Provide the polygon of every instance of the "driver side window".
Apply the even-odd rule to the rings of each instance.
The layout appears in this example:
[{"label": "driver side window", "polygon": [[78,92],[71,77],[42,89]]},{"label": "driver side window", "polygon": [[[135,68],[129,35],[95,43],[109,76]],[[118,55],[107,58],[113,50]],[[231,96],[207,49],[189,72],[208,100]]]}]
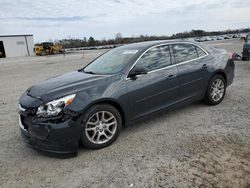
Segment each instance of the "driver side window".
[{"label": "driver side window", "polygon": [[171,64],[171,59],[170,55],[169,46],[158,46],[160,47],[155,47],[146,52],[139,60],[136,64],[135,67],[144,67],[148,69],[148,71],[151,71],[166,67],[167,66]]}]

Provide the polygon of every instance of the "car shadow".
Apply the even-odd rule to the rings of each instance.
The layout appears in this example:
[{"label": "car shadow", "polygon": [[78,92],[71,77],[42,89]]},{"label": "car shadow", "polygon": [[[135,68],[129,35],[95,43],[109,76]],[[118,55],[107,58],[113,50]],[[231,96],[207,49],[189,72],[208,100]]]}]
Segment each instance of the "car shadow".
[{"label": "car shadow", "polygon": [[190,109],[202,107],[206,106],[205,104],[199,101],[194,103],[180,106],[174,107],[170,109],[159,112],[153,113],[147,116],[132,123],[123,128],[123,132],[127,133],[131,132],[142,131],[145,129],[150,128],[157,120],[170,118],[171,116],[175,116],[185,110]]},{"label": "car shadow", "polygon": [[[144,131],[147,129],[152,128],[152,127],[155,123],[157,121],[160,119],[166,119],[172,116],[175,116],[185,110],[190,109],[198,108],[202,107],[207,106],[201,102],[194,102],[196,103],[175,107],[174,107],[170,109],[161,111],[162,112],[157,112],[145,117],[130,124],[123,128],[121,135],[122,134],[123,135],[121,139],[122,139],[131,133],[139,132]],[[79,144],[78,153],[66,154],[58,154],[50,153],[42,151],[38,151],[38,153],[46,157],[61,159],[67,159],[76,157],[78,154],[89,153],[95,152],[97,150],[94,150],[86,148],[79,141]],[[117,141],[119,142],[119,138]]]},{"label": "car shadow", "polygon": [[37,153],[42,156],[50,158],[63,159],[67,159],[77,157],[78,153],[77,152],[73,153],[66,153],[68,154],[61,153],[63,154],[59,153],[52,153],[44,151],[37,150]]},{"label": "car shadow", "polygon": [[[192,103],[191,105],[189,104],[176,107],[174,107],[168,110],[162,110],[164,111],[154,113],[143,118],[123,127],[123,129],[117,141],[115,142],[122,142],[123,139],[127,137],[126,136],[132,133],[145,131],[145,129],[149,129],[153,127],[155,123],[156,122],[160,120],[163,121],[172,116],[177,116],[175,115],[182,113],[185,109],[185,111],[188,109],[194,109],[203,107],[207,107],[204,103],[197,101],[199,102]],[[95,150],[88,149],[86,148],[80,143],[79,149],[79,153],[85,152],[89,153],[90,152],[94,152]],[[118,144],[116,143],[115,143],[111,145]]]}]

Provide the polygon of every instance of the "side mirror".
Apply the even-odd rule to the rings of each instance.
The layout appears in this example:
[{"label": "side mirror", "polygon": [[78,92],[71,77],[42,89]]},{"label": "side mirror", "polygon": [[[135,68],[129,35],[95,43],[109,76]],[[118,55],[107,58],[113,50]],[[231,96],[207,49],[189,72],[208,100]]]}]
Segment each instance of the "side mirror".
[{"label": "side mirror", "polygon": [[129,78],[133,79],[137,79],[135,78],[139,75],[146,74],[148,73],[148,69],[144,67],[135,67],[130,71],[129,76]]}]

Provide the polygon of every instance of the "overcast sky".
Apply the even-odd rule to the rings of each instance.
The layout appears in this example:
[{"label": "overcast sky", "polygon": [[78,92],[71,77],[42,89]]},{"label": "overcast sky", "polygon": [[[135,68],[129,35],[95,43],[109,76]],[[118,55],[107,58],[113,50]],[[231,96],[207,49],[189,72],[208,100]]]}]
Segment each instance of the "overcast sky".
[{"label": "overcast sky", "polygon": [[32,0],[0,0],[0,35],[5,34],[34,34],[35,41],[41,41],[51,39],[58,39],[70,37],[79,38],[92,36],[97,39],[114,38],[115,34],[119,32],[124,36],[130,36],[143,34],[152,35],[171,35],[177,32],[188,31],[194,29],[201,29],[209,31],[216,30],[234,29],[250,27],[250,2],[246,0],[66,0]]}]

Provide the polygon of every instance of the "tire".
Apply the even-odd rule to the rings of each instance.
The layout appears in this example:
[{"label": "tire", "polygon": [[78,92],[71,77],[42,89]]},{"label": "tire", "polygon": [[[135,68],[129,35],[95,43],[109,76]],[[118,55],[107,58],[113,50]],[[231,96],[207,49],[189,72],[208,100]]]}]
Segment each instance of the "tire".
[{"label": "tire", "polygon": [[46,54],[45,50],[44,52],[43,50],[41,53],[41,56],[45,56]]},{"label": "tire", "polygon": [[246,57],[242,57],[242,61],[246,61],[248,59]]},{"label": "tire", "polygon": [[221,75],[218,74],[213,77],[212,78],[209,83],[208,86],[204,100],[205,103],[209,105],[217,105],[223,101],[226,91],[226,83],[225,78]]},{"label": "tire", "polygon": [[[100,105],[95,105],[90,108],[83,116],[81,122],[83,126],[83,130],[81,136],[81,142],[84,147],[91,149],[99,149],[110,145],[116,140],[120,133],[122,128],[122,120],[121,116],[119,112],[116,108],[111,105],[107,104],[98,104]],[[99,118],[99,122],[98,120],[97,118]]]}]

